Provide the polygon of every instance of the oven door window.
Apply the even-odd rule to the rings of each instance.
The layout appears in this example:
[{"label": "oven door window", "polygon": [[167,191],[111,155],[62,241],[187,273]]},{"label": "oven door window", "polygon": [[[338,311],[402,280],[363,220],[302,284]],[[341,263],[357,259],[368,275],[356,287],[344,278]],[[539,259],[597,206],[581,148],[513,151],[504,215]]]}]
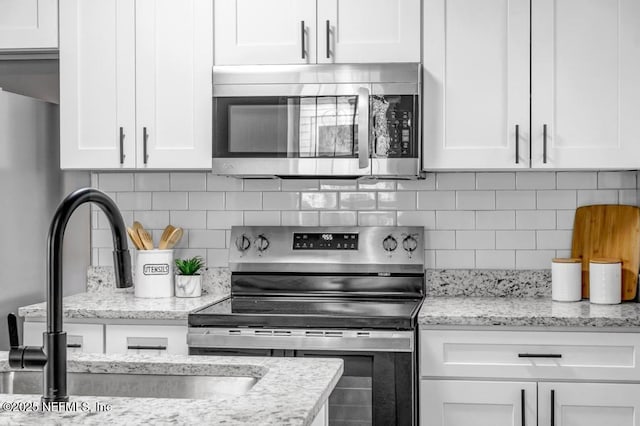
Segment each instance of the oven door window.
[{"label": "oven door window", "polygon": [[296,357],[330,358],[340,358],[344,360],[344,372],[329,398],[329,424],[355,424],[362,426],[373,424],[373,379],[374,357],[366,354],[355,354],[351,355],[343,353],[333,355],[328,351],[299,351],[294,351]]},{"label": "oven door window", "polygon": [[214,157],[319,158],[357,158],[357,133],[358,129],[357,96],[326,96],[321,97],[238,97],[214,98],[215,129],[214,150]]}]

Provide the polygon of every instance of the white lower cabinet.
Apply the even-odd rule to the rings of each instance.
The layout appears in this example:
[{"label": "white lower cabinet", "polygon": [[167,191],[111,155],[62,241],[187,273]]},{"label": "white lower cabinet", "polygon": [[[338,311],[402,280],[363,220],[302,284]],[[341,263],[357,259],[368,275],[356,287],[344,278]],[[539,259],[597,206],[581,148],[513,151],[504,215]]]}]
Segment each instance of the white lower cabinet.
[{"label": "white lower cabinet", "polygon": [[640,426],[640,333],[566,332],[462,330],[440,330],[420,330],[420,426],[486,426],[519,425],[558,426]]},{"label": "white lower cabinet", "polygon": [[[188,348],[186,340],[187,332],[187,325],[123,324],[101,324],[71,323],[65,322],[63,328],[67,335],[67,343],[68,351],[99,353],[134,353],[156,355],[174,354],[183,355],[188,355]],[[24,346],[43,346],[43,334],[46,329],[46,322],[24,322]]]},{"label": "white lower cabinet", "polygon": [[187,326],[136,325],[106,325],[106,353],[134,353],[158,355],[170,354],[173,355],[188,355],[188,348],[186,340],[187,332]]},{"label": "white lower cabinet", "polygon": [[459,381],[453,380],[422,380],[420,388],[420,406],[421,418],[420,425],[425,426],[503,426],[536,425],[536,383],[524,382]]},{"label": "white lower cabinet", "polygon": [[[81,352],[104,353],[104,324],[89,324],[65,323],[63,328],[67,335],[67,347],[69,352]],[[43,334],[46,330],[46,322],[25,322],[23,328],[24,346],[43,346]]]},{"label": "white lower cabinet", "polygon": [[558,426],[640,426],[640,384],[632,384],[544,382],[538,384],[538,425],[543,426],[551,425]]}]

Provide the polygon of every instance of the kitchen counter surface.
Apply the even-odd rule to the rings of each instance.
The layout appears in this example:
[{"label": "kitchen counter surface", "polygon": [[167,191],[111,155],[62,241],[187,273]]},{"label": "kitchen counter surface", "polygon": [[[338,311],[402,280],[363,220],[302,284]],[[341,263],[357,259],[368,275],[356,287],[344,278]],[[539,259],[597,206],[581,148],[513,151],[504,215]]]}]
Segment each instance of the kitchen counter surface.
[{"label": "kitchen counter surface", "polygon": [[[64,319],[119,319],[142,320],[182,320],[186,322],[189,312],[193,311],[225,298],[227,294],[214,293],[195,298],[178,298],[174,297],[153,299],[137,298],[129,291],[113,291],[107,292],[87,292],[68,296],[63,299]],[[18,312],[20,316],[29,319],[46,319],[46,303],[44,302],[19,308]]]},{"label": "kitchen counter surface", "polygon": [[548,298],[462,297],[426,297],[418,317],[419,326],[523,326],[536,327],[625,328],[640,328],[640,303],[628,302],[617,305],[601,305],[591,304],[588,300],[577,302],[555,302]]},{"label": "kitchen counter surface", "polygon": [[[41,395],[22,395],[0,394],[0,425],[18,424],[25,425],[57,424],[74,425],[91,425],[114,424],[122,425],[207,424],[243,425],[247,424],[276,425],[310,425],[327,400],[343,371],[343,362],[339,359],[225,357],[119,355],[81,354],[71,353],[68,362],[68,372],[205,375],[230,376],[251,376],[259,379],[252,389],[240,396],[213,396],[209,399],[130,398],[114,397],[75,397],[71,395],[70,402],[88,402],[89,411],[69,410],[65,412],[17,411],[20,402],[29,403],[39,403]],[[6,352],[0,352],[0,372],[9,370]],[[95,411],[96,402],[112,405],[110,411]]]}]

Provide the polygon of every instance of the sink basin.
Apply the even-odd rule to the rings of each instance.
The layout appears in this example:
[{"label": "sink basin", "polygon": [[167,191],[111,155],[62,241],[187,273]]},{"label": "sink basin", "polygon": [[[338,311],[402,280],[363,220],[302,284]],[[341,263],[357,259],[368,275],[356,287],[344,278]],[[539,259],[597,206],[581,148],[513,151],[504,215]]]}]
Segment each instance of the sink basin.
[{"label": "sink basin", "polygon": [[[165,375],[131,374],[67,373],[67,379],[68,395],[85,396],[140,397],[165,398],[207,399],[216,396],[233,396],[245,394],[257,383],[258,378],[243,376],[238,377],[191,375]],[[32,371],[14,371],[0,373],[0,393],[17,394],[42,394],[42,372]]]}]

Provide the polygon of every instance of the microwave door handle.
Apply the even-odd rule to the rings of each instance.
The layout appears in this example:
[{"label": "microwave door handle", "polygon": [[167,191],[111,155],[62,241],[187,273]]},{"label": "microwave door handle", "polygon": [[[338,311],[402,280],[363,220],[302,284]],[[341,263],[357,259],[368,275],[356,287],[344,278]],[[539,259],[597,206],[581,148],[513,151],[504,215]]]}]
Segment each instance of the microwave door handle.
[{"label": "microwave door handle", "polygon": [[358,127],[358,154],[359,168],[366,168],[369,164],[369,90],[362,86],[358,91],[357,105],[359,118]]}]

